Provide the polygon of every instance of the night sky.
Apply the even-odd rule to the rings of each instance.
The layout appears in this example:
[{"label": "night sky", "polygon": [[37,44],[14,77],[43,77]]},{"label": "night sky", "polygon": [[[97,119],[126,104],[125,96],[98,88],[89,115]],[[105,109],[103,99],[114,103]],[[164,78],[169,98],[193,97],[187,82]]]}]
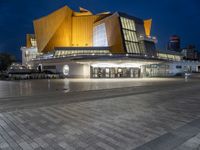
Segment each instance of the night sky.
[{"label": "night sky", "polygon": [[0,0],[0,52],[6,52],[14,54],[19,60],[21,57],[20,47],[25,45],[25,37],[26,33],[33,33],[33,26],[32,21],[43,16],[48,14],[57,9],[65,5],[67,5],[73,9],[78,11],[78,7],[81,6],[90,10],[95,13],[107,11],[113,12],[118,11],[124,12],[137,17],[145,19],[152,18],[153,22],[152,35],[158,37],[157,49],[165,49],[170,36],[175,34],[180,36],[182,43],[181,43],[183,48],[188,44],[195,44],[199,50],[200,48],[200,8],[200,0]]}]

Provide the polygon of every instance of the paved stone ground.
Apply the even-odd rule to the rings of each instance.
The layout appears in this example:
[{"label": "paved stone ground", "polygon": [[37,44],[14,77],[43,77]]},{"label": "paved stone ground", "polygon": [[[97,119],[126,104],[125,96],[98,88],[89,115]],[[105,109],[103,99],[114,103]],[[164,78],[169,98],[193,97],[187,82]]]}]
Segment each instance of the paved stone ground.
[{"label": "paved stone ground", "polygon": [[4,98],[0,99],[0,149],[5,150],[13,149],[36,150],[42,149],[53,150],[51,149],[60,150],[149,150],[196,150],[200,149],[200,95],[199,91],[200,87],[199,80],[184,82],[163,83],[142,87],[133,87],[92,91],[52,94],[47,95]]}]

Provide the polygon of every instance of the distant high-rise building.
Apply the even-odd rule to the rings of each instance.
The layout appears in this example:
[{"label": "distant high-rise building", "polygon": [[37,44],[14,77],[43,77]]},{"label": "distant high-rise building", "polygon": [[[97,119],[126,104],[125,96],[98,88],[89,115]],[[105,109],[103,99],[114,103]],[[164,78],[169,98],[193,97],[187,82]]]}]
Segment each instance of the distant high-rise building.
[{"label": "distant high-rise building", "polygon": [[195,46],[193,45],[188,45],[187,48],[182,49],[182,53],[184,57],[183,58],[187,60],[198,60],[198,52]]},{"label": "distant high-rise building", "polygon": [[180,52],[181,51],[180,44],[180,37],[176,35],[172,35],[174,36],[171,36],[168,44],[168,50],[170,50]]}]

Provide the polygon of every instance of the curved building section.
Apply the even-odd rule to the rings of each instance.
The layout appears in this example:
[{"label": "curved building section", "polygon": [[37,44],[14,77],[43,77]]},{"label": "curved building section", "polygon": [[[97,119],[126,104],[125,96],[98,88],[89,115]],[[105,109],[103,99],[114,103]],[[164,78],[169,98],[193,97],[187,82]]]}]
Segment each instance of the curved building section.
[{"label": "curved building section", "polygon": [[36,38],[38,50],[40,52],[50,52],[54,51],[55,47],[79,47],[106,46],[110,47],[111,53],[116,54],[130,54],[143,55],[147,53],[149,55],[155,55],[154,52],[148,52],[151,51],[155,51],[155,41],[150,37],[151,26],[152,20],[144,20],[128,15],[124,13],[118,12],[111,14],[109,12],[101,13],[94,15],[88,10],[80,7],[80,12],[75,12],[68,7],[65,6],[54,12],[49,15],[42,18],[34,21],[35,36]]},{"label": "curved building section", "polygon": [[[120,12],[111,13],[106,12],[95,14],[84,8],[80,8],[80,12],[76,12],[66,6],[65,6],[50,14],[34,21],[34,26],[35,34],[27,34],[27,46],[21,48],[22,52],[23,64],[31,68],[39,69],[37,71],[49,71],[69,77],[79,77],[102,78],[133,78],[146,77],[174,75],[184,71],[188,68],[193,68],[193,71],[198,71],[194,68],[200,68],[197,64],[193,64],[193,67],[183,66],[174,67],[177,63],[175,62],[181,62],[183,56],[179,53],[163,51],[165,52],[158,52],[156,49],[157,38],[151,36],[152,19],[145,20]],[[181,71],[180,68],[184,68]]]},{"label": "curved building section", "polygon": [[53,51],[55,47],[71,47],[73,46],[78,47],[89,46],[93,46],[93,25],[96,20],[105,16],[110,15],[108,14],[104,14],[94,15],[89,11],[83,8],[80,8],[80,12],[75,12],[65,5],[64,7],[60,8],[59,10],[55,11],[47,16],[41,18],[34,21],[34,25],[35,35],[37,41],[38,47],[38,51],[41,52],[49,52]]}]

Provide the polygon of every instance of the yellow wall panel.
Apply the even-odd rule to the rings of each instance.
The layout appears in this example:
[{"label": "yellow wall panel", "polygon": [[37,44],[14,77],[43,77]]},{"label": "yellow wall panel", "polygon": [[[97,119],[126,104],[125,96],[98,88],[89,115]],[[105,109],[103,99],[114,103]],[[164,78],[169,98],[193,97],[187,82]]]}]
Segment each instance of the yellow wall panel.
[{"label": "yellow wall panel", "polygon": [[71,22],[68,22],[68,19],[64,19],[64,20],[58,28],[56,32],[55,32],[53,36],[49,41],[43,51],[44,52],[48,52],[54,50],[55,47],[67,47],[72,46],[71,43]]},{"label": "yellow wall panel", "polygon": [[99,16],[83,16],[79,17],[73,17],[72,20],[72,46],[79,46],[77,47],[84,46],[93,46],[93,25],[95,21],[98,17]]},{"label": "yellow wall panel", "polygon": [[[34,21],[34,25],[35,35],[39,52],[48,52],[53,51],[55,47],[72,47],[72,46],[76,47],[93,46],[93,27],[96,20],[102,19],[110,14],[106,13],[106,14],[93,15],[90,11],[85,10],[85,8],[83,12],[83,8],[80,13],[72,11],[69,7],[66,6],[46,16],[41,18]],[[121,37],[120,32],[119,30],[118,32],[119,23],[118,19],[116,17],[111,21],[107,21],[108,26],[109,30],[108,34]],[[122,39],[120,38],[110,38],[110,41],[111,45],[117,44],[117,50],[115,49],[116,52],[121,52],[122,48],[120,46],[122,45],[120,40]],[[113,30],[113,27],[117,27],[115,28]],[[117,29],[117,31],[114,30]],[[29,44],[28,42],[27,45]]]},{"label": "yellow wall panel", "polygon": [[152,19],[148,19],[150,20],[144,20],[144,25],[146,36],[150,36],[151,35],[151,31]]},{"label": "yellow wall panel", "polygon": [[[71,38],[70,40],[71,34],[71,22],[72,10],[66,6],[54,12],[49,15],[42,18],[34,21],[34,26],[35,34],[37,42],[39,52],[52,50],[52,46],[46,46],[48,45],[52,45],[56,42],[52,40],[59,40],[56,38],[60,36],[58,35],[60,32],[57,33],[59,26],[60,28],[65,20],[67,21],[66,26],[68,32],[64,32],[67,34],[63,34],[69,41],[66,42],[66,46],[68,44],[70,44]],[[49,42],[50,40],[52,43],[52,44],[48,44]],[[56,36],[53,35],[56,34]],[[49,49],[44,49],[47,48]]]}]

